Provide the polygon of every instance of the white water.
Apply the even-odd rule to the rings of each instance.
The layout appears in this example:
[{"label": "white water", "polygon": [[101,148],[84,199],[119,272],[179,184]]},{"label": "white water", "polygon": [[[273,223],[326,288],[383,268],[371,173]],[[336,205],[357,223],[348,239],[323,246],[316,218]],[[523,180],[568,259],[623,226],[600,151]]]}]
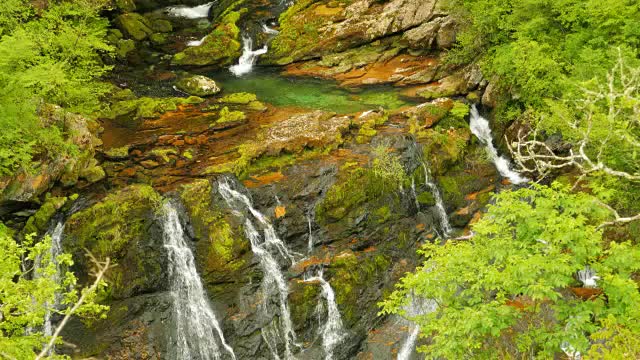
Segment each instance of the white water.
[{"label": "white water", "polygon": [[[437,304],[434,300],[430,299],[422,300],[418,300],[413,297],[411,302],[406,309],[406,315],[409,317],[413,317],[430,313],[436,310]],[[402,346],[398,354],[397,360],[409,360],[415,348],[420,331],[418,324],[412,324],[411,331]]]},{"label": "white water", "polygon": [[243,38],[243,52],[239,60],[238,64],[234,65],[230,67],[230,71],[236,76],[241,76],[247,74],[251,72],[259,56],[263,55],[267,53],[268,49],[267,45],[260,49],[253,50],[253,41],[250,36],[244,35]]},{"label": "white water", "polygon": [[168,250],[170,289],[174,302],[174,311],[176,318],[176,338],[175,353],[176,359],[210,360],[217,360],[222,358],[219,343],[230,356],[235,359],[234,351],[226,342],[218,320],[208,301],[200,278],[196,270],[193,253],[186,243],[184,232],[175,206],[168,202],[164,206],[163,228],[164,232],[164,247]]},{"label": "white water", "polygon": [[436,202],[436,209],[438,213],[438,217],[440,218],[440,231],[442,232],[441,236],[444,238],[448,237],[452,231],[448,216],[445,208],[443,199],[439,190],[431,175],[429,167],[423,162],[422,163],[425,179],[425,183],[430,190]]},{"label": "white water", "polygon": [[190,19],[195,19],[206,18],[209,16],[209,12],[214,2],[210,2],[205,4],[193,7],[181,6],[174,6],[166,8],[165,11],[168,14],[175,17],[180,17]]},{"label": "white water", "polygon": [[304,280],[306,282],[319,282],[322,289],[322,295],[326,301],[327,309],[327,318],[324,324],[320,329],[322,340],[323,348],[325,352],[325,359],[329,360],[333,359],[333,352],[336,346],[343,341],[346,335],[341,317],[335,298],[335,293],[331,286],[323,277],[322,270],[318,275]]},{"label": "white water", "polygon": [[470,127],[472,132],[484,145],[489,156],[494,163],[499,173],[504,177],[509,179],[512,184],[520,184],[530,181],[518,173],[512,170],[509,160],[503,156],[499,156],[497,151],[493,144],[493,139],[488,120],[481,116],[475,105],[471,108]]},{"label": "white water", "polygon": [[[56,226],[51,234],[50,260],[56,265],[56,272],[54,279],[56,283],[60,283],[60,270],[58,266],[57,258],[62,252],[62,248],[61,244],[64,230],[64,224],[61,220]],[[47,310],[43,327],[43,334],[46,336],[53,336],[53,328],[51,320],[51,311]],[[56,293],[54,296],[54,302],[51,307],[55,310],[60,306],[60,294]]]},{"label": "white water", "polygon": [[187,46],[190,47],[194,47],[201,46],[207,38],[209,36],[207,35],[205,36],[199,40],[193,40],[186,43]]},{"label": "white water", "polygon": [[310,215],[307,215],[308,229],[308,253],[310,253],[313,251],[314,245],[314,240],[312,230],[312,219]]},{"label": "white water", "polygon": [[[266,298],[276,290],[280,311],[280,329],[275,328],[263,328],[262,335],[276,360],[281,358],[277,351],[276,340],[280,339],[285,345],[284,359],[293,359],[292,345],[296,345],[296,337],[291,318],[288,302],[288,285],[278,263],[275,256],[279,255],[289,263],[293,263],[294,259],[283,242],[278,238],[274,228],[264,215],[254,208],[250,199],[246,196],[235,190],[225,181],[220,181],[219,186],[219,192],[226,202],[236,213],[241,214],[243,209],[248,210],[254,221],[247,217],[245,221],[245,232],[250,241],[252,250],[259,261],[262,268],[264,277],[261,286]],[[257,227],[263,231],[262,235],[258,232]]]},{"label": "white water", "polygon": [[266,25],[267,24],[262,24],[262,31],[267,34],[271,35],[275,35],[279,34],[279,31],[271,28]]}]

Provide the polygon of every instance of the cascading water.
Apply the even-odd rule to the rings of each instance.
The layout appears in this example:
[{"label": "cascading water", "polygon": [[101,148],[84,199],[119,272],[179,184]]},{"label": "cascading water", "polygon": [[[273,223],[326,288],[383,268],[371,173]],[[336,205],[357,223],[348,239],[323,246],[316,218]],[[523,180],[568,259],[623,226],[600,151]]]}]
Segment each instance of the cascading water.
[{"label": "cascading water", "polygon": [[[218,185],[219,192],[229,206],[238,214],[242,214],[247,209],[254,221],[248,217],[245,220],[245,232],[250,242],[253,253],[258,259],[263,271],[264,277],[261,286],[263,292],[267,298],[271,295],[277,295],[280,311],[280,329],[275,329],[271,327],[263,329],[262,335],[275,358],[280,359],[276,344],[277,338],[281,338],[285,346],[285,359],[293,359],[292,345],[296,345],[296,337],[291,318],[288,302],[288,285],[276,258],[277,254],[289,264],[293,263],[294,259],[283,242],[278,238],[274,228],[264,215],[254,208],[250,199],[245,195],[231,188],[230,184],[223,180]],[[258,230],[258,228],[262,230],[262,236]],[[273,294],[274,289],[278,294]]]},{"label": "cascading water", "polygon": [[170,289],[174,304],[174,310],[176,321],[176,336],[175,353],[176,359],[210,360],[222,359],[223,355],[220,350],[219,342],[231,358],[235,359],[234,351],[226,342],[218,320],[208,301],[200,278],[196,270],[194,256],[185,239],[184,231],[180,222],[177,208],[170,202],[165,202],[164,209],[163,227],[164,231],[164,246],[168,251]]},{"label": "cascading water", "polygon": [[166,8],[165,11],[168,14],[175,17],[180,17],[189,19],[193,19],[208,18],[210,10],[214,3],[215,2],[211,2],[205,4],[193,7],[181,6],[174,6]]},{"label": "cascading water", "polygon": [[312,231],[312,219],[311,215],[307,215],[308,231],[308,253],[310,253],[313,251],[314,245],[314,239]]},{"label": "cascading water", "polygon": [[207,38],[210,35],[207,35],[202,38],[198,40],[193,40],[186,43],[187,46],[190,47],[194,47],[201,46]]},{"label": "cascading water", "polygon": [[247,74],[251,72],[259,56],[266,54],[268,50],[268,46],[266,44],[262,49],[253,50],[253,41],[251,37],[247,35],[243,35],[243,52],[239,60],[238,64],[234,65],[230,67],[230,71],[236,76],[241,76]]},{"label": "cascading water", "polygon": [[488,120],[481,116],[475,104],[471,109],[470,124],[470,128],[473,134],[483,143],[490,158],[495,165],[499,173],[504,177],[510,180],[512,184],[519,184],[527,182],[530,180],[511,170],[509,160],[503,156],[499,156],[497,150],[493,144],[493,139]]},{"label": "cascading water", "polygon": [[[56,273],[54,277],[57,284],[60,279],[60,270],[58,266],[57,259],[62,252],[62,241],[64,229],[64,223],[60,220],[56,225],[50,236],[51,236],[50,258],[56,267]],[[53,336],[53,329],[51,319],[51,311],[47,310],[43,327],[43,334],[46,336]],[[55,293],[54,302],[51,307],[54,309],[58,308],[60,304],[60,294]]]},{"label": "cascading water", "polygon": [[451,234],[452,230],[449,220],[440,191],[432,177],[429,167],[422,161],[422,167],[424,172],[425,182],[426,186],[430,189],[436,203],[435,207],[438,213],[439,218],[440,222],[440,228],[442,238],[446,238]]},{"label": "cascading water", "polygon": [[322,295],[326,301],[327,311],[327,318],[324,324],[320,329],[321,333],[323,348],[325,352],[325,359],[329,360],[333,359],[333,353],[337,345],[343,341],[346,335],[341,317],[335,298],[335,292],[329,283],[323,277],[322,271],[320,271],[318,275],[304,280],[306,282],[319,282],[322,289]]},{"label": "cascading water", "polygon": [[[437,304],[434,300],[430,299],[424,300],[419,300],[414,297],[412,297],[410,304],[405,308],[407,317],[413,317],[430,313],[436,310]],[[416,324],[411,324],[411,331],[398,353],[397,360],[409,360],[415,348],[420,331],[420,327]]]}]

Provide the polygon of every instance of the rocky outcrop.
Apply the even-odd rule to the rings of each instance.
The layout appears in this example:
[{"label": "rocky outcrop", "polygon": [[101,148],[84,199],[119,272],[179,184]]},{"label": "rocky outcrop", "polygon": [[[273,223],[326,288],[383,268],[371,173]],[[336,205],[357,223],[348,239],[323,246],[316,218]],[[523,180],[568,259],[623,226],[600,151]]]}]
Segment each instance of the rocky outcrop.
[{"label": "rocky outcrop", "polygon": [[49,158],[34,161],[31,169],[20,169],[14,175],[0,178],[0,209],[8,203],[21,202],[37,202],[39,197],[47,191],[55,184],[60,181],[64,186],[71,186],[80,183],[87,184],[102,180],[105,175],[104,171],[94,159],[96,148],[102,144],[98,134],[100,128],[97,122],[86,117],[69,113],[57,106],[47,105],[40,109],[40,116],[42,124],[61,124],[66,130],[67,135],[65,141],[68,146],[76,149],[77,153],[73,157],[66,153],[55,153],[49,154]]},{"label": "rocky outcrop", "polygon": [[201,96],[209,96],[214,95],[220,92],[222,90],[220,88],[214,80],[204,76],[200,75],[193,76],[188,76],[181,79],[176,82],[176,87],[180,90],[190,95]]}]

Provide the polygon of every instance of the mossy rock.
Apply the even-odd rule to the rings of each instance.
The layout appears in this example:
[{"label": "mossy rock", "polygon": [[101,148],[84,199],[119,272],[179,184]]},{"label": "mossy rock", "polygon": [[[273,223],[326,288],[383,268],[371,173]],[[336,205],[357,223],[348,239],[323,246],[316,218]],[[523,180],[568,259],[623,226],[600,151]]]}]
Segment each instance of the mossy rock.
[{"label": "mossy rock", "polygon": [[203,179],[184,185],[180,189],[180,196],[190,218],[197,242],[196,249],[196,259],[199,267],[208,283],[218,283],[223,280],[231,280],[234,273],[243,268],[248,260],[247,256],[250,256],[250,244],[244,237],[244,232],[241,226],[233,224],[227,219],[223,211],[212,201],[212,186],[209,181]]},{"label": "mossy rock", "polygon": [[151,22],[151,28],[156,32],[165,33],[169,33],[173,31],[173,27],[170,21],[162,19],[156,19]]},{"label": "mossy rock", "polygon": [[436,201],[432,193],[427,191],[420,193],[417,197],[417,201],[421,204],[427,206],[432,206],[436,205]]},{"label": "mossy rock", "polygon": [[235,93],[227,95],[219,99],[219,102],[223,103],[232,104],[237,104],[246,105],[252,102],[257,100],[257,96],[255,94],[243,92]]},{"label": "mossy rock", "polygon": [[243,121],[246,119],[246,115],[241,111],[232,111],[227,107],[223,107],[219,113],[218,118],[216,121],[216,124],[230,123],[235,122]]},{"label": "mossy rock", "polygon": [[124,12],[132,12],[136,10],[136,5],[134,0],[115,0],[115,4],[117,9]]},{"label": "mossy rock", "polygon": [[84,249],[88,250],[98,259],[110,258],[117,265],[106,275],[109,285],[108,296],[115,299],[124,298],[158,289],[163,285],[164,274],[162,270],[165,265],[166,254],[162,245],[163,234],[161,226],[157,220],[162,202],[162,197],[149,186],[143,185],[132,185],[109,195],[93,205],[72,215],[66,223],[65,251],[73,254],[76,269],[78,274],[88,274],[92,266],[87,260]]},{"label": "mossy rock", "polygon": [[241,12],[230,12],[222,18],[220,23],[214,29],[204,40],[200,46],[189,47],[174,56],[172,60],[172,64],[177,65],[191,65],[200,66],[211,65],[226,66],[232,64],[241,54],[241,44],[239,40],[240,30],[236,24],[240,18]]},{"label": "mossy rock", "polygon": [[180,90],[188,94],[198,96],[209,96],[214,95],[220,92],[222,90],[220,88],[214,80],[204,76],[200,75],[191,76],[180,79],[176,84],[176,87]]},{"label": "mossy rock", "polygon": [[178,109],[178,105],[189,104],[196,104],[205,101],[201,98],[193,96],[187,98],[156,98],[144,97],[135,99],[118,101],[112,104],[110,110],[101,116],[112,120],[121,126],[126,127],[135,128],[140,125],[144,119],[153,118],[157,118],[162,114],[170,111],[174,111]]},{"label": "mossy rock", "polygon": [[124,34],[126,36],[137,41],[141,41],[145,39],[155,32],[151,28],[151,24],[148,19],[141,15],[136,13],[126,13],[118,16],[115,20],[115,24]]},{"label": "mossy rock", "polygon": [[34,234],[42,234],[46,232],[54,215],[64,206],[67,201],[67,197],[51,197],[47,196],[41,207],[28,219],[26,224],[22,231],[23,235]]}]

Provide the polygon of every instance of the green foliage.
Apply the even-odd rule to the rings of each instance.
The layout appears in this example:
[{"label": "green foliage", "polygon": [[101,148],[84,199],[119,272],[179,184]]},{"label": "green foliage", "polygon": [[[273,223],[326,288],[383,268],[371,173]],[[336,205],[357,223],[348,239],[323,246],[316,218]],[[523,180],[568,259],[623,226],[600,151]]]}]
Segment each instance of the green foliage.
[{"label": "green foliage", "polygon": [[[598,226],[607,213],[592,196],[585,194],[571,194],[558,185],[547,187],[537,185],[532,188],[504,192],[495,196],[495,205],[491,205],[487,214],[473,226],[474,236],[468,241],[450,241],[443,246],[427,244],[421,252],[427,259],[421,268],[403,278],[396,291],[382,304],[383,313],[404,314],[411,297],[436,300],[438,307],[433,313],[420,315],[412,319],[420,325],[422,335],[432,340],[420,349],[429,358],[553,358],[565,341],[583,354],[588,352],[596,358],[597,349],[604,349],[611,354],[630,354],[639,352],[637,339],[640,329],[640,295],[637,284],[631,277],[640,270],[640,246],[627,242],[604,242]],[[575,273],[589,265],[601,277],[590,301],[575,295],[570,289],[580,287]],[[605,342],[592,346],[589,339]]]},{"label": "green foliage", "polygon": [[622,48],[626,58],[637,58],[640,41],[640,8],[633,2],[622,0],[601,1],[597,0],[449,0],[448,5],[461,21],[463,28],[458,37],[459,45],[449,55],[449,60],[455,62],[466,62],[480,58],[484,74],[495,81],[502,93],[513,99],[500,104],[503,115],[516,116],[522,109],[532,107],[538,109],[545,107],[545,99],[562,97],[578,82],[604,76],[616,61],[617,55],[616,48]]},{"label": "green foliage", "polygon": [[0,175],[11,174],[20,167],[28,167],[29,163],[36,154],[52,154],[64,152],[62,124],[52,124],[37,116],[39,104],[46,103],[61,105],[71,112],[88,113],[100,108],[99,97],[108,90],[109,86],[96,80],[110,69],[101,62],[100,55],[108,55],[113,49],[104,42],[109,21],[100,17],[101,1],[80,0],[51,2],[36,14],[29,1],[23,0],[2,1],[0,8],[0,86],[3,90],[0,94],[0,150]]},{"label": "green foliage", "polygon": [[[63,307],[74,304],[80,298],[76,286],[76,279],[73,273],[64,270],[58,275],[58,267],[65,269],[73,264],[70,254],[63,254],[54,259],[50,257],[51,239],[48,235],[38,242],[33,235],[26,236],[19,242],[15,241],[9,229],[0,223],[0,284],[0,357],[9,359],[28,360],[33,359],[49,339],[40,331],[27,329],[39,329],[44,323],[45,314],[49,311],[55,311],[64,314],[70,310],[55,310],[50,307],[58,293]],[[95,294],[89,294],[89,300],[76,311],[82,316],[97,316],[106,311],[108,307],[97,305],[93,302]]]}]

